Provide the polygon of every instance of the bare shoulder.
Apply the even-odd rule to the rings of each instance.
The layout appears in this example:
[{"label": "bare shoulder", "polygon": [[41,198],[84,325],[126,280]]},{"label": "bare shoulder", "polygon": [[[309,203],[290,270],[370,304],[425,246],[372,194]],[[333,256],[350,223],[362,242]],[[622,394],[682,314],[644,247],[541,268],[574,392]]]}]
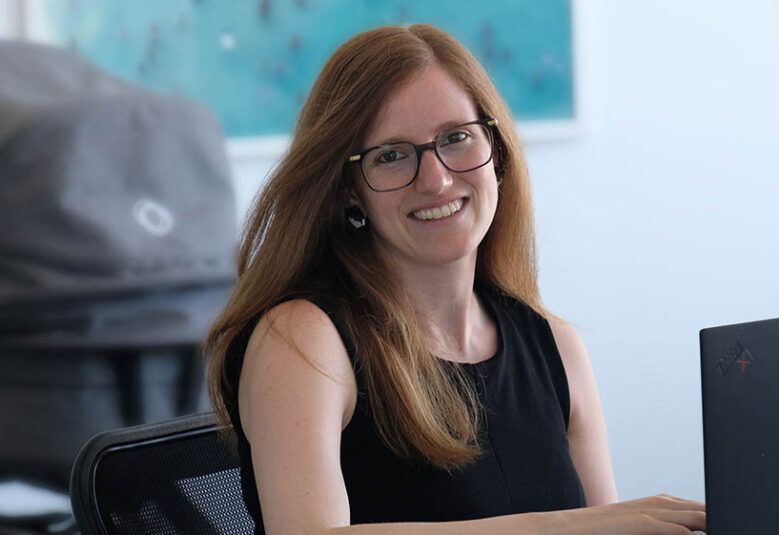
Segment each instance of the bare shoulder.
[{"label": "bare shoulder", "polygon": [[567,373],[572,373],[580,370],[582,366],[589,368],[589,358],[584,344],[580,336],[574,327],[566,321],[559,318],[551,317],[549,321],[553,336]]},{"label": "bare shoulder", "polygon": [[568,385],[570,400],[570,421],[574,425],[583,412],[591,409],[590,405],[597,396],[597,391],[590,361],[586,348],[576,329],[567,321],[552,317],[549,321],[553,336],[564,367]]},{"label": "bare shoulder", "polygon": [[323,310],[307,300],[297,299],[284,302],[270,309],[259,321],[250,338],[245,356],[250,362],[261,361],[268,365],[271,360],[283,359],[292,362],[297,362],[288,356],[290,352],[326,374],[342,379],[346,379],[353,374],[351,365],[342,340],[334,324]]},{"label": "bare shoulder", "polygon": [[309,301],[301,299],[296,299],[281,303],[272,308],[261,318],[250,339],[248,348],[253,349],[263,343],[267,334],[273,334],[275,339],[280,337],[289,341],[305,341],[312,335],[318,338],[331,339],[340,339],[336,329],[332,322],[324,311]]},{"label": "bare shoulder", "polygon": [[344,413],[347,423],[356,402],[357,388],[353,368],[341,338],[334,324],[324,311],[309,301],[298,299],[284,302],[274,307],[261,317],[250,338],[244,359],[239,388],[239,402],[241,421],[251,426],[251,408],[255,406],[259,391],[263,392],[263,397],[274,392],[281,394],[283,388],[298,392],[305,391],[326,391],[330,394],[336,394],[345,402]]}]

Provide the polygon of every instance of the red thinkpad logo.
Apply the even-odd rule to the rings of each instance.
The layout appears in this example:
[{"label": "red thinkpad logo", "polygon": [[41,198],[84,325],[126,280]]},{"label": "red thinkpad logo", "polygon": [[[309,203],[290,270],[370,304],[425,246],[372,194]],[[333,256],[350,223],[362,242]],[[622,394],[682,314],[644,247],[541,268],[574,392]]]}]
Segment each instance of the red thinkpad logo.
[{"label": "red thinkpad logo", "polygon": [[749,350],[743,347],[741,343],[737,341],[735,345],[729,349],[725,356],[720,359],[717,365],[717,368],[721,375],[726,375],[734,365],[738,365],[742,373],[746,373],[747,367],[754,363],[755,359]]}]

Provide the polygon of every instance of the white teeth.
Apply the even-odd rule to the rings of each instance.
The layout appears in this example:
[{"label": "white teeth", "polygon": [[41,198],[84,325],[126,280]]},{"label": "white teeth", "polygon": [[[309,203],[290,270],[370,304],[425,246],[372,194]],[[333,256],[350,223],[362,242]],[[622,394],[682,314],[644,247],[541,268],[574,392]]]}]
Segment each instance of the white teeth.
[{"label": "white teeth", "polygon": [[454,200],[448,204],[441,207],[437,207],[430,209],[425,209],[414,212],[413,215],[416,219],[427,220],[439,219],[450,216],[459,211],[462,207],[462,199]]}]

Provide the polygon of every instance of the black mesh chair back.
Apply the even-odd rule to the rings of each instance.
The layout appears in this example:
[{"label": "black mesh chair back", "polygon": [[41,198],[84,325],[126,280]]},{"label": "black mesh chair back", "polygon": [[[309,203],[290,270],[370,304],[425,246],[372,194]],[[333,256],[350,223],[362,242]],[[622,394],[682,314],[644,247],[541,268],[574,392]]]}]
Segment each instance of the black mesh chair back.
[{"label": "black mesh chair back", "polygon": [[254,522],[247,511],[242,497],[239,461],[235,447],[221,432],[214,413],[208,413],[177,418],[161,422],[100,433],[86,443],[76,459],[71,478],[71,498],[74,512],[83,534],[151,535],[254,534]]}]

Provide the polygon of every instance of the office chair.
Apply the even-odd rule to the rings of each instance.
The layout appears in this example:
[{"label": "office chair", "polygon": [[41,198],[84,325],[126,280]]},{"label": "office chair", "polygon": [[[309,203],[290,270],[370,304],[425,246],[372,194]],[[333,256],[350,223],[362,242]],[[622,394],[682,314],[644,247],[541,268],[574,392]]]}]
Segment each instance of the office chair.
[{"label": "office chair", "polygon": [[83,535],[147,535],[254,534],[254,523],[244,504],[241,489],[239,461],[235,446],[221,434],[222,428],[213,413],[204,413],[148,424],[100,433],[86,443],[76,458],[71,477],[71,503]]}]

